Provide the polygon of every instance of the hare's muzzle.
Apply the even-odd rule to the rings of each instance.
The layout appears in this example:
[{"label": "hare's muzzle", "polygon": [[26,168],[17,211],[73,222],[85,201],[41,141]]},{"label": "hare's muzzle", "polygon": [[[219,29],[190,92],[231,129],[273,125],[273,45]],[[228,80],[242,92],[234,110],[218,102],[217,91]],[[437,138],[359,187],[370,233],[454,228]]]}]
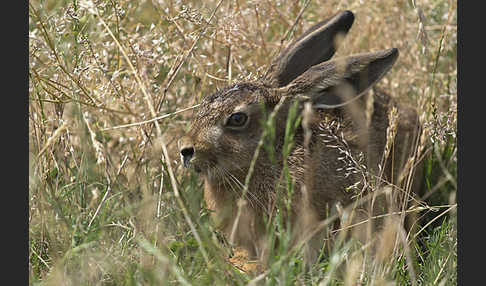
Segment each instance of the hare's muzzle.
[{"label": "hare's muzzle", "polygon": [[190,166],[191,161],[194,156],[195,150],[191,140],[186,136],[180,139],[178,143],[179,148],[181,157],[181,161],[184,167],[187,168]]},{"label": "hare's muzzle", "polygon": [[188,168],[191,160],[194,154],[194,148],[191,146],[187,147],[181,148],[180,152],[181,154],[181,159],[184,167],[187,168]]}]

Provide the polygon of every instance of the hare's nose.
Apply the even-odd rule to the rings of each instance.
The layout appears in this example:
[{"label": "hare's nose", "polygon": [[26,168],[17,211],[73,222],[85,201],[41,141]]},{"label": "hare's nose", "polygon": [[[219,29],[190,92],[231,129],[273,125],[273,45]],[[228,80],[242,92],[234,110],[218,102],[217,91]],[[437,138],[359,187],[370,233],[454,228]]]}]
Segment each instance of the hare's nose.
[{"label": "hare's nose", "polygon": [[188,146],[181,148],[181,150],[180,150],[182,162],[184,167],[187,168],[189,167],[190,160],[191,160],[194,154],[194,148],[191,146]]}]

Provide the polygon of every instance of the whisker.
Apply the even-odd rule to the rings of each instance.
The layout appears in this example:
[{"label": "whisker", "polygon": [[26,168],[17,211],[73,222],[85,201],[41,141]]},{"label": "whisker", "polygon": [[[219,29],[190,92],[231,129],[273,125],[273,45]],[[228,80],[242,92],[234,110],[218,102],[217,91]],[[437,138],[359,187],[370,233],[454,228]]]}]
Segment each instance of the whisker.
[{"label": "whisker", "polygon": [[216,172],[217,170],[218,176],[222,181],[224,187],[228,189],[232,192],[238,197],[240,195],[238,191],[235,188],[235,187],[230,180],[229,180],[227,175],[226,174],[225,170],[219,167],[215,167]]},{"label": "whisker", "polygon": [[[268,213],[267,210],[263,204],[257,196],[252,192],[247,192],[247,195],[251,197],[252,198],[248,198],[248,201],[256,203],[261,209],[267,213]],[[242,191],[244,187],[244,186],[238,178],[237,178],[232,174],[227,171],[226,171],[227,173],[234,182],[238,184]]]}]

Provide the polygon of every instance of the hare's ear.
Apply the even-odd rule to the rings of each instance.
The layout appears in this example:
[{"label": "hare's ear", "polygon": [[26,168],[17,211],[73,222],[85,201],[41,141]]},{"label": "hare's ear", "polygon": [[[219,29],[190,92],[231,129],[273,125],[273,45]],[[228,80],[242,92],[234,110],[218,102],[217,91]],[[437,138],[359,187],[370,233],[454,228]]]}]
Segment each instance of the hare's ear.
[{"label": "hare's ear", "polygon": [[364,93],[384,76],[391,68],[395,62],[398,56],[398,51],[395,47],[391,49],[370,53],[359,54],[323,63],[312,67],[285,87],[281,88],[282,92],[287,95],[302,96],[312,99],[314,106],[320,108],[331,108],[343,106],[357,98]]},{"label": "hare's ear", "polygon": [[312,66],[328,60],[332,57],[336,50],[336,46],[338,43],[337,37],[346,35],[354,20],[354,14],[350,11],[343,11],[330,18],[322,21],[312,27],[296,40],[292,43],[281,53],[279,57],[274,60],[270,67],[269,72],[265,80],[268,84],[274,87],[280,87],[285,86]]}]

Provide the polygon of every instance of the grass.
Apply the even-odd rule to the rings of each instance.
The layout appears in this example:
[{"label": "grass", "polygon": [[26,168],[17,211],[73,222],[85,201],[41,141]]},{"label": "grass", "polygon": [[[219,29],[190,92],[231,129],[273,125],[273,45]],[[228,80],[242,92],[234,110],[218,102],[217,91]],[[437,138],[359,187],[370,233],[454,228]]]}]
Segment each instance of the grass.
[{"label": "grass", "polygon": [[[244,285],[248,284],[283,285],[455,285],[457,280],[456,194],[457,190],[456,123],[457,34],[455,1],[389,1],[383,0],[363,1],[219,1],[203,4],[197,1],[86,1],[31,0],[29,6],[29,278],[31,285]],[[194,174],[183,170],[180,164],[176,141],[188,126],[193,110],[203,97],[232,82],[255,78],[264,73],[268,62],[287,44],[315,22],[343,9],[352,10],[356,16],[355,23],[335,56],[395,47],[400,50],[400,57],[394,67],[379,84],[395,97],[418,107],[428,136],[423,145],[426,166],[423,199],[427,203],[416,240],[406,239],[403,246],[382,251],[382,260],[370,258],[369,251],[347,241],[338,244],[307,272],[302,265],[301,254],[282,243],[270,259],[268,268],[259,276],[243,271],[229,261],[229,257],[238,253],[213,226],[203,200],[200,179]],[[284,237],[286,231],[276,224],[270,233]],[[162,117],[158,121],[144,122],[158,116]]]}]

